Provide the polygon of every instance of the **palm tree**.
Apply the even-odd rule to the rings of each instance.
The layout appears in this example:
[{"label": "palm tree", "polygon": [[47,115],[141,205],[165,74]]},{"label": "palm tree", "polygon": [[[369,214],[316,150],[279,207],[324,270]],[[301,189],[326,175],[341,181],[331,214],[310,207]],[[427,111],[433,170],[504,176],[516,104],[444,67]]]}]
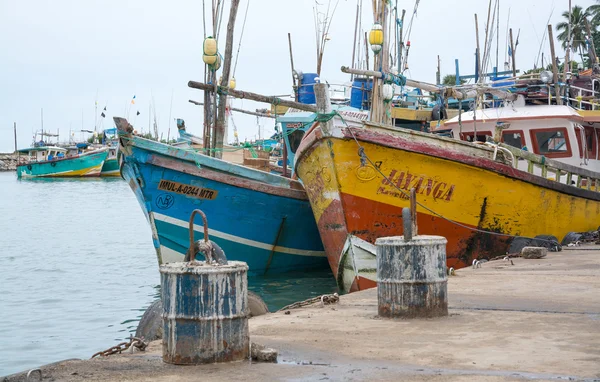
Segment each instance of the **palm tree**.
[{"label": "palm tree", "polygon": [[591,17],[591,25],[593,29],[594,29],[600,25],[600,0],[596,0],[597,4],[589,6],[586,10],[586,11]]},{"label": "palm tree", "polygon": [[558,23],[556,27],[557,32],[560,32],[557,37],[562,43],[563,48],[567,49],[569,37],[568,35],[569,27],[569,21],[571,25],[571,40],[570,44],[572,49],[580,54],[582,64],[584,61],[583,56],[583,52],[587,50],[586,37],[586,26],[585,21],[590,15],[587,8],[585,11],[579,6],[572,7],[571,18],[569,19],[569,12],[565,11],[562,15],[567,21]]}]

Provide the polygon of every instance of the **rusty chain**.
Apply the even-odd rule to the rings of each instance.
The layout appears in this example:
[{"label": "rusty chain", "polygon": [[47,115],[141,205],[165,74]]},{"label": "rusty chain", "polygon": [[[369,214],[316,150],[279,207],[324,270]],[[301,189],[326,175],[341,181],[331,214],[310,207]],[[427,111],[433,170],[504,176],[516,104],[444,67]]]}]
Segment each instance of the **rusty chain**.
[{"label": "rusty chain", "polygon": [[103,351],[98,352],[91,356],[92,359],[98,356],[104,357],[119,353],[119,354],[128,349],[131,348],[133,352],[136,348],[140,351],[144,351],[148,345],[148,343],[144,341],[143,337],[141,338],[130,336],[129,341],[122,342]]}]

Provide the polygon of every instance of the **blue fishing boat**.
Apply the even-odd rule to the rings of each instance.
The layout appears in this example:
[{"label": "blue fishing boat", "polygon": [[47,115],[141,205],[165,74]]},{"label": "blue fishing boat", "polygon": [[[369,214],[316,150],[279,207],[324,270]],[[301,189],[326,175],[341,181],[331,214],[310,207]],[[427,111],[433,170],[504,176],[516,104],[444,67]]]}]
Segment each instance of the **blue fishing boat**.
[{"label": "blue fishing boat", "polygon": [[[231,260],[240,260],[248,263],[251,275],[314,269],[325,269],[328,265],[319,234],[304,188],[298,181],[234,164],[202,154],[192,149],[163,144],[133,135],[133,128],[125,119],[114,117],[119,133],[119,160],[122,174],[135,194],[151,226],[159,263],[182,261],[189,246],[188,222],[193,209],[200,209],[207,215],[210,239],[218,244]],[[203,225],[199,222],[194,225],[196,239],[202,237]]]}]

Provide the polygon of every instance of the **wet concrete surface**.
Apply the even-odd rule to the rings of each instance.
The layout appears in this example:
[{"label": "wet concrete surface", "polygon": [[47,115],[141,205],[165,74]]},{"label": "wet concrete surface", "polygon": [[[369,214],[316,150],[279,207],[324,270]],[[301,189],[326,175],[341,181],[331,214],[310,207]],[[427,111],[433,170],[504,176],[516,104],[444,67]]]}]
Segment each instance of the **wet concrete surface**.
[{"label": "wet concrete surface", "polygon": [[[513,265],[505,261],[486,262],[478,269],[467,268],[458,271],[448,282],[450,313],[448,317],[431,319],[397,320],[384,319],[377,316],[377,293],[374,289],[342,296],[338,304],[326,306],[314,305],[309,307],[255,317],[250,320],[250,340],[279,350],[279,362],[275,364],[259,364],[246,361],[202,366],[175,366],[162,363],[162,349],[160,341],[152,342],[146,352],[116,355],[100,359],[64,362],[41,368],[43,380],[70,381],[182,381],[195,380],[218,381],[374,381],[516,381],[523,380],[546,381],[600,381],[600,247],[587,246],[548,254],[547,258],[532,260],[513,258]],[[26,380],[26,372],[0,379],[4,381]]]}]

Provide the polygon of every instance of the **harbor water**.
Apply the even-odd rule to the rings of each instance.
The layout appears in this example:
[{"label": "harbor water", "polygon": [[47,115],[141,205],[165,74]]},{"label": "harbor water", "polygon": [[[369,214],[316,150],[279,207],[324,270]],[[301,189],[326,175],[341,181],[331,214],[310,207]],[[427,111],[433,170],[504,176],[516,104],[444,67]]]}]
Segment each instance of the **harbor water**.
[{"label": "harbor water", "polygon": [[[68,358],[88,358],[96,352],[117,344],[133,333],[143,312],[160,294],[160,278],[149,226],[129,186],[122,179],[63,179],[18,181],[14,172],[0,174],[0,281],[0,376],[10,374]],[[293,302],[337,291],[331,272],[325,269],[321,272],[265,276],[250,281],[250,289],[262,296],[271,312]]]}]

